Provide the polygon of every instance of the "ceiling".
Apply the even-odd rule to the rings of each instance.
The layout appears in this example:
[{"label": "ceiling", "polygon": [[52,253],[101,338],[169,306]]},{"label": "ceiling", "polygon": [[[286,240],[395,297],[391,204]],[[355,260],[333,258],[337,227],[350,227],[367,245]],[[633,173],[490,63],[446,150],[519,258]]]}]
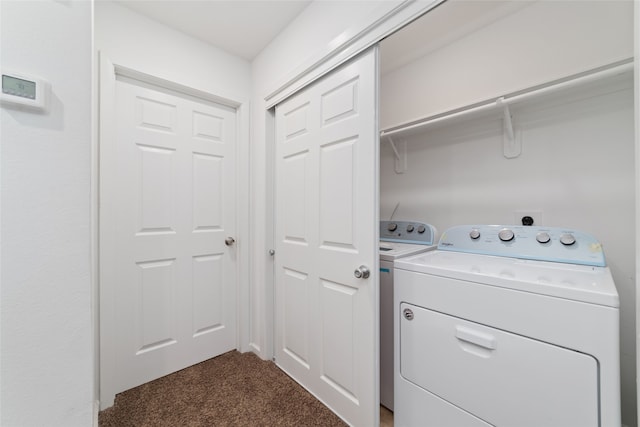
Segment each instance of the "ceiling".
[{"label": "ceiling", "polygon": [[[313,0],[114,0],[119,4],[159,22],[245,59],[251,61],[291,22],[310,4]],[[495,20],[530,4],[531,0],[512,1],[504,0],[449,0],[381,42],[381,71],[383,75],[454,41]]]},{"label": "ceiling", "polygon": [[305,8],[310,4],[311,0],[120,0],[116,2],[156,21],[250,61],[265,47]]}]

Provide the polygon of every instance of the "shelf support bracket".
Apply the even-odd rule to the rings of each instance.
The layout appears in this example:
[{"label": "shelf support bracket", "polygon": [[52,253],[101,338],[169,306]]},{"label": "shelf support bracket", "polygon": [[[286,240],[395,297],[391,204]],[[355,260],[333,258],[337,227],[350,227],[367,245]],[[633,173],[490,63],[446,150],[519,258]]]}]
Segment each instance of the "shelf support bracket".
[{"label": "shelf support bracket", "polygon": [[504,97],[496,99],[496,105],[503,110],[503,154],[505,158],[516,158],[521,155],[522,148],[521,133],[514,129],[511,113],[508,104],[504,102]]},{"label": "shelf support bracket", "polygon": [[402,145],[402,153],[399,152],[394,141],[390,135],[387,138],[395,156],[395,165],[394,169],[397,174],[402,174],[407,171],[407,148],[406,141],[401,141]]}]

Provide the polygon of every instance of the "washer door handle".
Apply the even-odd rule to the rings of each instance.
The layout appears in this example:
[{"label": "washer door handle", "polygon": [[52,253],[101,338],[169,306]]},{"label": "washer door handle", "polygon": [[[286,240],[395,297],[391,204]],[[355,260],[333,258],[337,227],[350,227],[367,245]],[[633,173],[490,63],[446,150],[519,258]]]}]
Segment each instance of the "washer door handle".
[{"label": "washer door handle", "polygon": [[497,347],[497,339],[493,335],[483,332],[478,331],[462,326],[456,326],[456,338],[463,341],[485,348],[489,350],[495,350]]}]

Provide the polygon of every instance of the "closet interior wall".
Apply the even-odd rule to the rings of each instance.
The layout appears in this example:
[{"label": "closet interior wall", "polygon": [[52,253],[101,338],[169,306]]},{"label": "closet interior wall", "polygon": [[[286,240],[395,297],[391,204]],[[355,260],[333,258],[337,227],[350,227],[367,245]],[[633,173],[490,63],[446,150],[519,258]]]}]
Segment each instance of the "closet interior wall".
[{"label": "closet interior wall", "polygon": [[[406,141],[408,163],[405,173],[396,173],[394,152],[385,137],[381,139],[380,218],[387,220],[399,202],[395,218],[432,223],[440,231],[459,224],[517,224],[523,214],[532,214],[537,225],[573,227],[591,233],[601,240],[620,295],[622,408],[623,424],[636,427],[635,270],[635,180],[633,76],[630,72],[594,84],[516,104],[510,107],[514,128],[521,138],[523,152],[513,159],[503,156],[503,116],[501,111],[443,123],[424,130],[393,137],[401,152]],[[433,38],[423,38],[419,50],[401,60],[385,61],[404,35],[395,35],[381,44],[380,122],[383,132],[426,117],[461,108],[633,57],[633,1],[581,2],[447,2],[421,19],[430,23]],[[486,5],[479,11],[474,3]]]}]

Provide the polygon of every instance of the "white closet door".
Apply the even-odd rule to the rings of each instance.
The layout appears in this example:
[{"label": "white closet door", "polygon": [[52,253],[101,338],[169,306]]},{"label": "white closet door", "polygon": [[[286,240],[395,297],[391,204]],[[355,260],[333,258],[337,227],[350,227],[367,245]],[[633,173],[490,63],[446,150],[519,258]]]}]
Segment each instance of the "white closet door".
[{"label": "white closet door", "polygon": [[103,330],[112,332],[103,338],[101,354],[111,371],[102,374],[102,388],[108,395],[131,388],[236,348],[236,290],[235,247],[225,245],[225,238],[235,233],[235,110],[227,107],[118,76],[115,85],[115,137],[103,158],[101,176],[105,196],[101,213],[102,234],[109,243],[101,258],[101,269],[107,269],[100,286],[107,287],[112,299],[102,303],[102,310],[112,310],[102,318],[112,321]]},{"label": "white closet door", "polygon": [[[377,224],[378,147],[376,110],[377,96],[377,51],[372,49],[276,107],[276,332],[276,359],[279,366],[350,424],[358,426],[375,426],[378,418],[378,342],[377,285],[378,281]],[[369,269],[369,277],[356,278],[353,272],[361,266]]]}]

